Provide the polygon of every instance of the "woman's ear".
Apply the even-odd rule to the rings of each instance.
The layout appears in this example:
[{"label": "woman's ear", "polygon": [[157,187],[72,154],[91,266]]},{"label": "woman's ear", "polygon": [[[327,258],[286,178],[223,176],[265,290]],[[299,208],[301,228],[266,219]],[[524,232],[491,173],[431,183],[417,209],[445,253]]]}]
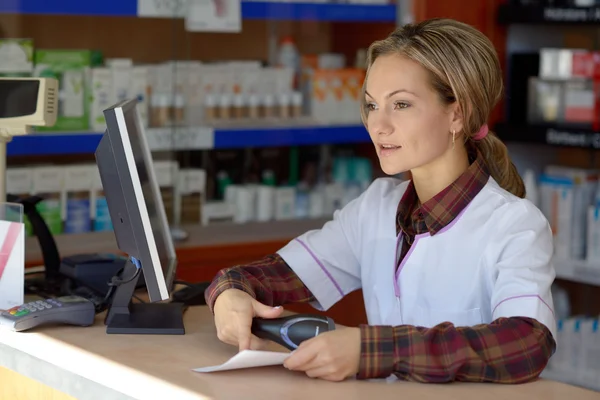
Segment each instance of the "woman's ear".
[{"label": "woman's ear", "polygon": [[450,105],[449,113],[450,123],[450,131],[454,131],[458,133],[463,133],[464,123],[463,113],[458,101],[456,101]]}]

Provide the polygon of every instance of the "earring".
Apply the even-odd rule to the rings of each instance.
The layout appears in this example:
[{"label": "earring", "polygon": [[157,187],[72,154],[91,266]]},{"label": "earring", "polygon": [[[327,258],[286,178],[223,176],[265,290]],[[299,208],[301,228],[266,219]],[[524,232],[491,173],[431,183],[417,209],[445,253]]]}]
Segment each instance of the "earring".
[{"label": "earring", "polygon": [[455,132],[456,134],[455,130],[452,130],[452,147],[454,150],[455,146]]}]

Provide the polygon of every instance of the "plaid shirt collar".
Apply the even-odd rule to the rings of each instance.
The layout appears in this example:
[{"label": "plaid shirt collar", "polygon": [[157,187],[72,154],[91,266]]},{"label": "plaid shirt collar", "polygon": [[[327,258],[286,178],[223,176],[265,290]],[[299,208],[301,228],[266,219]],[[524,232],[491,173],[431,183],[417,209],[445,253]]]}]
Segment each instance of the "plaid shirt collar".
[{"label": "plaid shirt collar", "polygon": [[451,184],[431,199],[421,205],[417,196],[412,179],[410,182],[398,206],[396,217],[396,230],[399,235],[401,231],[409,237],[428,232],[433,236],[455,219],[458,215],[472,200],[488,182],[490,174],[481,156],[478,152],[476,157],[468,169]]}]

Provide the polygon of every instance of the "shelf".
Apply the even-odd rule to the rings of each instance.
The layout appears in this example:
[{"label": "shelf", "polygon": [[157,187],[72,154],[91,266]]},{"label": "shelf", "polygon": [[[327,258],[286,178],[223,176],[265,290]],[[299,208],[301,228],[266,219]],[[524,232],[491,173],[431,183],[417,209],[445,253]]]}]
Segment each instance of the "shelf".
[{"label": "shelf", "polygon": [[[269,2],[242,1],[242,18],[260,20],[302,20],[344,22],[396,22],[396,4],[350,4]],[[149,6],[149,10],[138,10],[138,0],[105,0],[101,1],[63,0],[1,0],[0,5],[0,13],[66,15],[110,16],[137,17],[172,17],[181,18],[186,14],[176,10],[178,2],[157,2]]]},{"label": "shelf", "polygon": [[[147,129],[146,134],[150,146],[153,151],[199,150],[208,149],[223,149],[255,147],[296,146],[306,145],[368,143],[370,139],[368,133],[362,125],[317,126],[279,126],[264,128],[257,127],[249,128],[216,128],[204,127],[169,129]],[[102,133],[86,132],[58,133],[39,133],[15,137],[7,146],[7,156],[29,156],[83,154],[94,154]]]},{"label": "shelf", "polygon": [[595,286],[600,286],[600,263],[595,265],[590,264],[582,260],[554,260],[554,265],[556,272],[556,278],[569,281]]},{"label": "shelf", "polygon": [[539,125],[514,124],[499,123],[494,126],[494,130],[501,139],[508,142],[512,141],[516,142],[546,144],[556,146],[586,148],[591,149],[600,149],[600,133],[590,128],[584,127]]},{"label": "shelf", "polygon": [[62,15],[80,15],[103,16],[137,16],[137,0],[106,0],[98,1],[88,0],[86,1],[78,0],[3,0],[0,3],[0,13],[31,14]]},{"label": "shelf", "polygon": [[505,25],[512,24],[556,24],[597,25],[600,21],[600,7],[558,7],[522,6],[516,5],[504,4],[499,6],[497,17],[498,22]]},{"label": "shelf", "polygon": [[343,22],[383,22],[396,23],[396,6],[392,4],[373,5],[355,4],[300,3],[278,2],[257,2],[247,1],[242,3],[242,18],[247,19],[270,20],[303,20],[320,21]]}]

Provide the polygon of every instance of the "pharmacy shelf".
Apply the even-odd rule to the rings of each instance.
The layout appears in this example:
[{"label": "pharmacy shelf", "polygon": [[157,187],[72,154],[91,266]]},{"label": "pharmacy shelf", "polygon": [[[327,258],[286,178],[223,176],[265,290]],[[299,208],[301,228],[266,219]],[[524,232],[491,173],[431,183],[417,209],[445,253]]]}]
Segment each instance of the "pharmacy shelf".
[{"label": "pharmacy shelf", "polygon": [[494,126],[494,130],[503,141],[512,142],[535,143],[566,147],[574,147],[592,149],[600,149],[600,132],[587,127],[540,125],[512,124],[500,123]]},{"label": "pharmacy shelf", "polygon": [[[167,151],[240,148],[251,147],[297,146],[308,145],[366,143],[370,141],[368,133],[362,125],[346,125],[324,126],[310,125],[312,126],[285,126],[242,128],[216,128],[204,127],[169,129],[148,129],[146,133],[149,144],[153,151]],[[31,156],[81,154],[90,154],[94,153],[101,137],[101,133],[89,132],[76,132],[72,133],[39,133],[16,137],[7,145],[7,156]]]},{"label": "pharmacy shelf", "polygon": [[600,286],[600,262],[593,264],[585,261],[573,260],[558,260],[559,259],[553,261],[556,272],[556,278],[569,281],[596,286]]},{"label": "pharmacy shelf", "polygon": [[500,24],[508,25],[509,24],[558,24],[595,25],[600,22],[600,7],[556,7],[552,6],[542,7],[533,5],[527,6],[508,4],[503,4],[498,7],[497,19]]},{"label": "pharmacy shelf", "polygon": [[541,377],[544,379],[566,383],[572,385],[577,386],[595,391],[600,391],[600,383],[596,382],[591,382],[582,378],[577,376],[573,376],[572,371],[559,371],[548,368],[542,372]]},{"label": "pharmacy shelf", "polygon": [[[243,19],[274,20],[302,20],[344,22],[387,22],[394,23],[396,19],[396,4],[351,4],[317,3],[278,2],[262,1],[242,1],[241,13]],[[178,2],[166,2],[162,0],[155,0],[148,15],[142,10],[138,9],[138,0],[104,0],[100,1],[64,0],[1,0],[0,5],[0,13],[66,15],[115,16],[138,17],[182,17],[181,12],[171,10]]]}]

